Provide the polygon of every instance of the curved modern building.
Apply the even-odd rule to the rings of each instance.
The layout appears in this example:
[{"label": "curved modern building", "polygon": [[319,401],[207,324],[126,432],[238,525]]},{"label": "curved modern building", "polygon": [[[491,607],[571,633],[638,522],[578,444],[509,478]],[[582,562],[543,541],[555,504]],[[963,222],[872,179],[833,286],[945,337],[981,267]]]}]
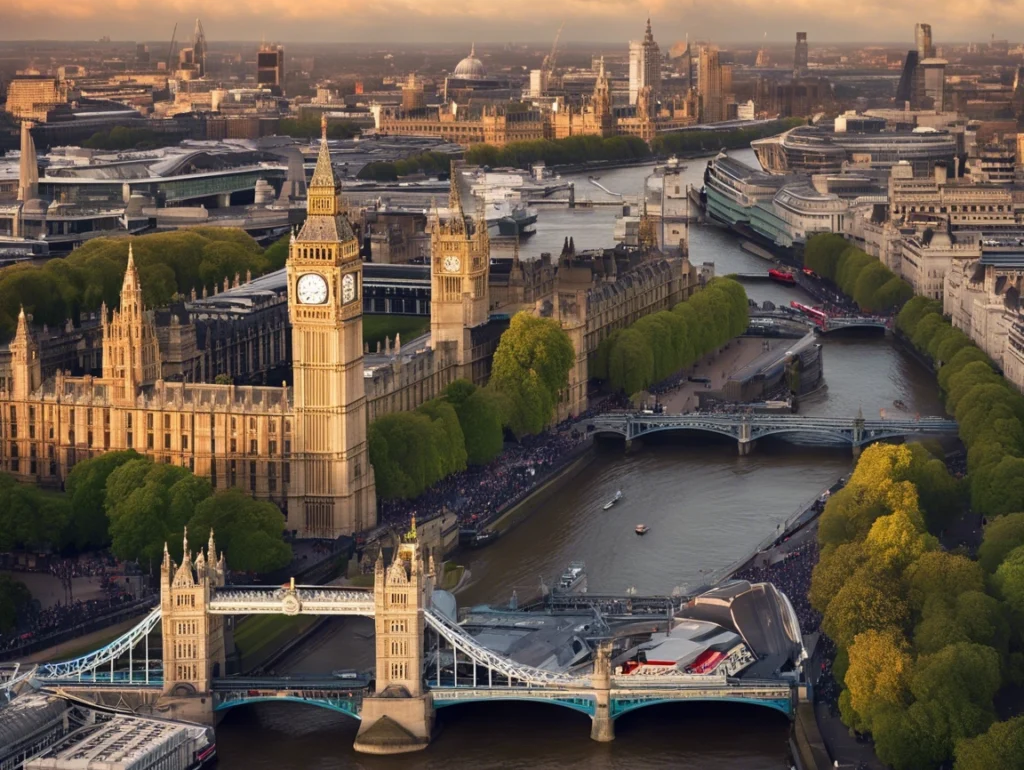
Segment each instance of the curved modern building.
[{"label": "curved modern building", "polygon": [[818,192],[807,177],[794,175],[773,175],[751,167],[723,153],[709,161],[705,175],[706,210],[709,216],[746,236],[755,238],[771,246],[787,249],[800,245],[816,232],[841,232],[850,204],[836,194]]},{"label": "curved modern building", "polygon": [[873,168],[888,168],[903,161],[911,163],[915,176],[930,176],[936,164],[943,161],[951,169],[958,150],[957,136],[951,133],[930,128],[917,128],[913,130],[886,131],[884,119],[861,116],[840,116],[834,121],[812,126],[799,126],[779,136],[754,141],[751,145],[764,169],[772,173],[801,172],[812,174],[840,172],[846,163]]}]

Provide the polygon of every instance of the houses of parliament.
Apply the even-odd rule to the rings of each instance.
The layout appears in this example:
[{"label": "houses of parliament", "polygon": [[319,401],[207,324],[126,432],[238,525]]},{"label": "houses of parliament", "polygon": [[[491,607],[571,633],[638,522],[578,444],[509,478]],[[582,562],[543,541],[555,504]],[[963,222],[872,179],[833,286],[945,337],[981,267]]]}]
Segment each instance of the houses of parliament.
[{"label": "houses of parliament", "polygon": [[494,350],[511,314],[523,309],[558,320],[578,351],[558,418],[577,415],[586,408],[587,358],[609,332],[686,299],[697,286],[697,273],[684,256],[666,257],[656,247],[630,252],[619,249],[586,256],[567,248],[558,260],[517,261],[492,275],[486,224],[464,214],[457,175],[453,173],[448,221],[436,217],[431,226],[431,322],[429,335],[373,356],[363,345],[362,263],[357,240],[344,212],[325,140],[308,188],[308,217],[292,240],[285,269],[254,281],[279,280],[285,290],[265,295],[246,322],[244,366],[266,366],[268,353],[291,377],[279,386],[213,384],[181,370],[182,348],[200,348],[195,329],[205,323],[197,313],[184,319],[146,307],[130,244],[118,309],[100,311],[101,363],[88,374],[70,376],[42,347],[23,310],[4,367],[0,365],[0,469],[25,482],[61,488],[75,464],[104,452],[133,449],[159,463],[180,465],[209,478],[215,489],[235,487],[277,504],[286,515],[286,527],[298,536],[331,538],[371,529],[377,520],[373,469],[368,458],[368,422],[387,412],[412,409],[437,396],[457,377],[485,384]]}]

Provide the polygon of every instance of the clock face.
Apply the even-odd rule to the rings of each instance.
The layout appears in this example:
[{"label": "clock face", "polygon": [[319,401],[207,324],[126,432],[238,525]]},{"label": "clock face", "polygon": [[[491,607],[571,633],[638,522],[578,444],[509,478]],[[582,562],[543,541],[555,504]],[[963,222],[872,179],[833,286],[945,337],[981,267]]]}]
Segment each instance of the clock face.
[{"label": "clock face", "polygon": [[296,286],[296,295],[298,300],[301,304],[312,305],[324,304],[327,300],[328,294],[328,289],[326,280],[320,275],[314,273],[310,273],[301,276],[298,280]]},{"label": "clock face", "polygon": [[349,273],[344,276],[342,282],[342,294],[343,302],[346,303],[352,302],[356,297],[356,284],[354,274]]},{"label": "clock face", "polygon": [[461,260],[456,256],[446,256],[443,265],[446,272],[458,272],[461,266]]}]

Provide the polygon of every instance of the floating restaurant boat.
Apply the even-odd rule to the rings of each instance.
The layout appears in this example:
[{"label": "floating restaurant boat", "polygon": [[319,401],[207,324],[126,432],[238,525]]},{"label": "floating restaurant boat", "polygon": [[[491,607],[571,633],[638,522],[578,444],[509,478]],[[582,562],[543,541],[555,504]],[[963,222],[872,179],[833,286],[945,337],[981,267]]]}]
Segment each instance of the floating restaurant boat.
[{"label": "floating restaurant boat", "polygon": [[622,497],[622,491],[618,490],[613,498],[608,501],[603,507],[603,510],[608,510],[612,508]]},{"label": "floating restaurant boat", "polygon": [[635,529],[636,534],[641,536],[645,534],[649,531],[649,527],[644,524],[638,524]]},{"label": "floating restaurant boat", "polygon": [[791,272],[775,269],[770,269],[768,272],[768,276],[771,280],[788,285],[795,285],[796,281],[795,278]]}]

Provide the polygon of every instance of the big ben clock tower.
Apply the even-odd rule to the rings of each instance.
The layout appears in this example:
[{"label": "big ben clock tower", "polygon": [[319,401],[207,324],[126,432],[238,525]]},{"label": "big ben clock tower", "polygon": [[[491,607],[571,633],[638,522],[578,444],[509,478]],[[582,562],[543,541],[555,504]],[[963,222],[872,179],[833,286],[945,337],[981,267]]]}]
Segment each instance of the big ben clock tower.
[{"label": "big ben clock tower", "polygon": [[288,502],[289,523],[304,537],[332,538],[368,529],[376,524],[376,503],[373,471],[368,458],[366,410],[363,376],[362,305],[362,265],[357,241],[340,205],[323,122],[323,137],[316,166],[308,188],[308,216],[298,236],[291,243],[287,266],[289,316],[292,327],[294,422]]},{"label": "big ben clock tower", "polygon": [[442,224],[439,217],[434,222],[431,234],[431,343],[436,350],[444,342],[456,342],[460,376],[481,385],[486,378],[486,361],[482,361],[483,366],[474,366],[471,336],[471,329],[487,322],[489,309],[488,288],[489,262],[489,241],[486,222],[481,216],[474,222],[468,221],[462,206],[457,168],[453,162],[451,173],[451,186],[448,221]]}]

